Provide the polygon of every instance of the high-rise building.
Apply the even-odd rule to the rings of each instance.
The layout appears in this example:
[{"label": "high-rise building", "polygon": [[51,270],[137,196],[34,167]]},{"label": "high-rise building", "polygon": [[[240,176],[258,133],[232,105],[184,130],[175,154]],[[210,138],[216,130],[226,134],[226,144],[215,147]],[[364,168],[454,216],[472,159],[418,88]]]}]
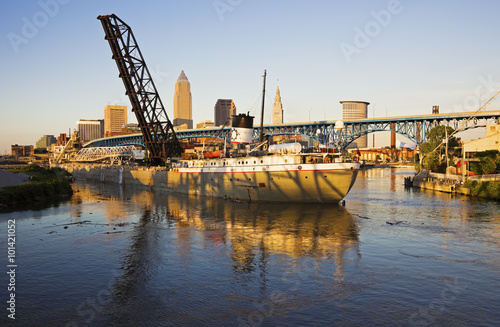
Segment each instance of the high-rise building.
[{"label": "high-rise building", "polygon": [[84,143],[97,139],[104,137],[104,120],[90,120],[80,119],[77,123],[77,128],[81,142]]},{"label": "high-rise building", "polygon": [[52,144],[57,143],[57,140],[54,135],[43,135],[36,143],[36,148],[42,149],[46,149],[50,147]]},{"label": "high-rise building", "polygon": [[218,99],[214,107],[214,116],[215,126],[221,126],[226,124],[227,122],[230,127],[230,120],[233,115],[236,115],[236,107],[234,101],[231,99]]},{"label": "high-rise building", "polygon": [[104,123],[104,132],[105,136],[121,135],[122,130],[122,126],[127,123],[127,106],[107,105],[105,106]]},{"label": "high-rise building", "polygon": [[276,92],[274,106],[273,104],[272,117],[272,123],[275,124],[282,124],[283,122],[283,106],[282,106],[280,93],[279,86],[277,86]]},{"label": "high-rise building", "polygon": [[174,115],[173,126],[179,126],[187,123],[188,129],[193,129],[192,108],[192,99],[190,87],[190,84],[183,70],[182,70],[178,79],[175,85],[174,104]]},{"label": "high-rise building", "polygon": [[[369,103],[361,101],[340,101],[343,107],[342,116],[342,120],[362,119],[367,118],[368,107]],[[364,135],[355,140],[355,142],[351,143],[347,148],[367,148],[367,135]]]}]

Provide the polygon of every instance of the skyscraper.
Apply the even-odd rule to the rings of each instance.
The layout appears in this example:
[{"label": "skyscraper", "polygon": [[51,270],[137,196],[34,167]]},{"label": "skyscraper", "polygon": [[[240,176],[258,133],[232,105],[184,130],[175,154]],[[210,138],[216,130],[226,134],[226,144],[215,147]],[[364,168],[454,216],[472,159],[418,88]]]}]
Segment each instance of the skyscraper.
[{"label": "skyscraper", "polygon": [[[80,119],[77,123],[77,130],[78,130],[81,142],[85,143],[97,139],[104,137],[104,120],[90,120]],[[121,127],[120,130],[121,132]]]},{"label": "skyscraper", "polygon": [[190,84],[183,70],[182,70],[178,79],[175,85],[174,104],[174,115],[173,126],[179,126],[187,123],[188,128],[191,129],[193,128],[192,110],[192,98],[190,88]]},{"label": "skyscraper", "polygon": [[215,126],[221,126],[227,123],[230,118],[231,120],[231,116],[236,115],[236,107],[233,100],[231,99],[218,99],[214,107],[214,116]]},{"label": "skyscraper", "polygon": [[[343,120],[362,119],[367,118],[367,112],[368,108],[366,107],[371,103],[360,101],[340,101],[343,107]],[[347,147],[349,148],[367,148],[367,135],[364,135],[355,140],[352,144]]]},{"label": "skyscraper", "polygon": [[127,123],[127,106],[107,105],[105,106],[104,123],[104,130],[105,136],[110,136],[117,135],[121,134],[122,130],[122,126]]},{"label": "skyscraper", "polygon": [[282,124],[283,122],[283,106],[282,106],[280,93],[279,86],[277,86],[276,92],[274,106],[273,104],[272,117],[272,123],[275,124]]}]

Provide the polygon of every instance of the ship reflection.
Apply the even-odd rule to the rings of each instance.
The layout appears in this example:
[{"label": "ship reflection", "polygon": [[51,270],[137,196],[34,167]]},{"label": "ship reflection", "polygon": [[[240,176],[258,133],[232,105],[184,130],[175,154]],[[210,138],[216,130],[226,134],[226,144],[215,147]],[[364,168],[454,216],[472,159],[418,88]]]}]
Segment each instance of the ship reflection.
[{"label": "ship reflection", "polygon": [[[343,271],[345,252],[354,250],[358,253],[358,241],[359,231],[353,217],[344,207],[328,205],[239,203],[230,202],[215,198],[199,198],[170,196],[168,200],[169,219],[175,220],[177,226],[190,227],[211,232],[205,241],[212,247],[222,244],[230,248],[235,273],[251,273],[258,269],[265,270],[266,258],[271,255],[284,255],[294,258],[310,257],[316,260],[332,259],[336,264],[335,279],[343,279]],[[182,232],[182,243],[191,244],[189,238],[191,234]]]},{"label": "ship reflection", "polygon": [[[199,197],[117,187],[107,187],[98,184],[85,187],[77,193],[87,201],[106,200],[107,221],[130,219],[127,213],[121,212],[117,204],[120,200],[131,200],[142,212],[140,220],[134,227],[133,243],[140,244],[153,251],[147,244],[159,237],[151,237],[162,224],[166,224],[176,235],[177,248],[180,256],[187,258],[190,254],[190,246],[199,235],[192,230],[199,230],[207,232],[201,234],[206,247],[211,248],[223,247],[229,250],[235,272],[250,273],[262,265],[262,257],[270,255],[284,255],[294,258],[311,257],[319,260],[333,259],[336,266],[336,276],[341,279],[345,252],[354,250],[357,254],[359,232],[356,222],[348,210],[342,206],[330,205],[283,203],[279,204],[247,203],[237,203],[209,197]],[[143,248],[141,255],[144,261],[150,254],[157,258],[161,254],[145,253]],[[133,246],[129,248],[129,255],[135,258],[137,247]]]},{"label": "ship reflection", "polygon": [[[128,245],[121,250],[120,269],[114,281],[106,308],[108,313],[103,322],[115,324],[127,323],[127,315],[114,315],[128,307],[132,313],[137,307],[141,307],[141,316],[147,320],[158,315],[159,306],[151,306],[151,302],[162,303],[170,298],[176,298],[177,287],[172,278],[178,282],[187,282],[178,273],[184,266],[200,268],[204,261],[200,256],[211,256],[218,262],[225,263],[218,268],[227,283],[238,283],[249,277],[255,280],[261,299],[269,295],[268,280],[283,271],[282,282],[296,285],[313,274],[320,273],[330,281],[340,282],[344,280],[344,266],[359,257],[359,229],[353,217],[343,206],[329,205],[237,203],[215,198],[190,196],[125,188],[114,190],[115,186],[109,185],[105,188],[97,185],[83,187],[79,192],[79,199],[74,201],[77,208],[83,203],[100,201],[111,208],[103,210],[103,218],[109,223],[119,220],[131,221]],[[162,314],[176,316],[169,306],[161,306]],[[196,284],[194,277],[185,277],[192,283]],[[119,211],[132,209],[126,214]],[[73,217],[78,217],[78,208]],[[323,266],[321,271],[314,269]],[[116,203],[124,203],[121,207]]]}]

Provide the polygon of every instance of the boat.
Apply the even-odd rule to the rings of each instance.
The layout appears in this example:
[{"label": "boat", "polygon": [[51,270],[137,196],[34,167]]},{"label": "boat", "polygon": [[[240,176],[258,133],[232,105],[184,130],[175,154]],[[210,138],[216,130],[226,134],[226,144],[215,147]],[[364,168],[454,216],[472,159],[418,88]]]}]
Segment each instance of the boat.
[{"label": "boat", "polygon": [[219,150],[215,151],[204,151],[203,154],[204,158],[210,159],[211,158],[218,158],[222,157],[223,152],[222,150]]},{"label": "boat", "polygon": [[[204,158],[188,160],[173,161],[166,182],[167,189],[177,192],[219,197],[238,201],[320,203],[338,203],[346,196],[354,184],[360,167],[359,162],[350,162],[343,157],[341,153],[315,152],[307,152],[300,143],[290,143],[270,145],[265,150],[261,150],[260,144],[252,144],[253,128],[253,117],[247,114],[232,115],[231,134],[232,149],[225,151],[216,151],[219,157],[207,156],[204,152]],[[252,146],[259,149],[252,151]]]}]

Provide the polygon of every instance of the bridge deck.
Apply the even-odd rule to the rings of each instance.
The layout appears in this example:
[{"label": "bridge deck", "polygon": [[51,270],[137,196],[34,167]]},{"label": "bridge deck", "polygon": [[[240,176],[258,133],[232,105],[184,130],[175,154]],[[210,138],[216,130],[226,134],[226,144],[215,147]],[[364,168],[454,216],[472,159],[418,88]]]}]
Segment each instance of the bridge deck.
[{"label": "bridge deck", "polygon": [[[350,120],[344,121],[344,127],[341,131],[335,129],[336,120],[331,120],[277,124],[267,124],[263,126],[264,133],[268,135],[304,135],[312,138],[324,144],[337,144],[344,148],[358,138],[373,132],[390,131],[404,136],[418,144],[425,142],[427,132],[433,127],[439,124],[451,126],[455,129],[460,128],[464,130],[485,126],[489,124],[499,124],[500,111],[482,111],[478,113],[474,112],[448,113],[438,114],[371,118]],[[131,145],[135,144],[144,146],[144,139],[141,133],[99,139],[89,142],[83,147],[89,147]],[[187,138],[214,137],[229,140],[230,127],[222,129],[218,128],[183,130],[175,132],[179,139]],[[254,130],[254,139],[259,136],[260,128],[258,125]],[[474,119],[469,119],[474,115]]]}]

